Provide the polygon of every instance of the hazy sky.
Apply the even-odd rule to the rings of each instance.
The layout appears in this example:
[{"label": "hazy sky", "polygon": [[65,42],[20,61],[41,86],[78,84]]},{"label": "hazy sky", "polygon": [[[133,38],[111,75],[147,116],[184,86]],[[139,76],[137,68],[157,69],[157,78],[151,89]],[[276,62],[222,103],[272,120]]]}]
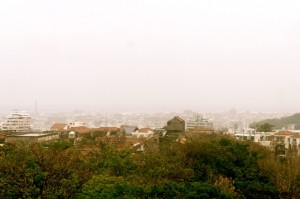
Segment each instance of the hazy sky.
[{"label": "hazy sky", "polygon": [[40,110],[71,110],[75,109],[113,111],[161,111],[192,109],[202,112],[211,111],[223,111],[234,107],[239,110],[262,111],[300,111],[300,1],[278,0],[136,0],[108,0],[0,0],[0,110],[10,110],[16,108],[22,110],[32,110],[36,99]]}]

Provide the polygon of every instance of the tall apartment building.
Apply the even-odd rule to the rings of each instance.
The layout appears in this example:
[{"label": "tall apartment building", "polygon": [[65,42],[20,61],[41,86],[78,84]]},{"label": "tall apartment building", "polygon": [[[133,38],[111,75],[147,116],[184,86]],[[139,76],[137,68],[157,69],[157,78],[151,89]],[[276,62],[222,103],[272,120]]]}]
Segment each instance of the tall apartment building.
[{"label": "tall apartment building", "polygon": [[31,117],[28,113],[24,112],[20,112],[14,111],[9,115],[7,116],[5,121],[2,124],[2,130],[7,131],[26,132],[30,130],[31,124]]},{"label": "tall apartment building", "polygon": [[186,123],[186,127],[187,129],[198,128],[213,128],[213,123],[211,122],[207,119],[206,119],[202,116],[198,114],[194,114],[194,118],[192,119],[188,119]]}]

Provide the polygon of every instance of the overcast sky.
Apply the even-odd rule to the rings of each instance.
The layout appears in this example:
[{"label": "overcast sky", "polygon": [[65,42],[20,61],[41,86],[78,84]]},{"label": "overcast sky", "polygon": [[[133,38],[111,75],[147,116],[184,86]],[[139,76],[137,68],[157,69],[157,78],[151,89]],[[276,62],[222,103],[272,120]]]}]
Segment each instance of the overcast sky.
[{"label": "overcast sky", "polygon": [[203,112],[228,110],[234,107],[238,110],[263,111],[285,111],[296,112],[300,110],[300,1],[278,0],[136,0],[106,0],[0,0],[0,109],[5,110],[17,109],[32,111],[36,99],[40,110],[73,110],[126,111],[176,111],[191,109]]}]

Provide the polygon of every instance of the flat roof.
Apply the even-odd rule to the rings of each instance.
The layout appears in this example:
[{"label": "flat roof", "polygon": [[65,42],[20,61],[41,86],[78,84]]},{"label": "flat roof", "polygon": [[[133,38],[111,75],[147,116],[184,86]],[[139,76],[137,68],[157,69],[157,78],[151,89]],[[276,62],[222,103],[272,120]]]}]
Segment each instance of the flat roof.
[{"label": "flat roof", "polygon": [[47,135],[48,134],[44,134],[40,133],[39,134],[33,133],[29,133],[27,134],[19,135],[17,136],[30,137],[35,137]]},{"label": "flat roof", "polygon": [[42,137],[47,136],[58,135],[58,133],[49,133],[51,134],[43,133],[26,133],[28,134],[14,135],[9,135],[6,137]]},{"label": "flat roof", "polygon": [[[243,134],[237,133],[239,134],[235,134],[235,136],[255,136],[255,134],[250,134],[249,133],[245,134],[247,133]],[[259,134],[258,134],[259,136],[261,135]]]},{"label": "flat roof", "polygon": [[300,133],[300,130],[289,130],[292,132],[296,133]]}]

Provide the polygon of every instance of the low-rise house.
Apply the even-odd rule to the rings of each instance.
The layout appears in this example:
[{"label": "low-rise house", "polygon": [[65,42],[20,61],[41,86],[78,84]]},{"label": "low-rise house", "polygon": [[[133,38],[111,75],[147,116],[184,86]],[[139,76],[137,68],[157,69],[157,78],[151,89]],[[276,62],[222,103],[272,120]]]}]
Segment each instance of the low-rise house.
[{"label": "low-rise house", "polygon": [[138,130],[137,130],[134,132],[132,132],[132,136],[138,138],[147,138],[151,136],[153,136],[154,133],[152,129],[150,128],[142,128]]},{"label": "low-rise house", "polygon": [[76,137],[76,133],[73,131],[71,131],[68,135],[69,139],[75,139]]},{"label": "low-rise house", "polygon": [[56,132],[60,132],[69,130],[69,125],[64,123],[55,123],[51,126],[50,130]]},{"label": "low-rise house", "polygon": [[138,127],[136,126],[126,125],[122,125],[120,129],[121,133],[124,133],[126,135],[130,135],[137,130],[138,130]]},{"label": "low-rise house", "polygon": [[87,134],[91,133],[91,129],[87,127],[83,126],[78,126],[80,127],[72,127],[68,130],[75,132],[78,136],[79,137],[81,137]]},{"label": "low-rise house", "polygon": [[120,131],[120,128],[116,127],[100,127],[98,128],[92,128],[91,131],[92,134],[98,137],[99,136],[113,135],[117,135]]},{"label": "low-rise house", "polygon": [[186,135],[187,134],[189,136],[198,136],[204,133],[207,134],[209,134],[214,133],[214,129],[212,128],[199,127],[195,127],[193,128],[187,129]]},{"label": "low-rise house", "polygon": [[32,142],[45,142],[57,140],[59,139],[59,134],[57,133],[26,133],[28,134],[14,135],[10,135],[6,136],[5,141],[7,143],[11,143],[19,141]]},{"label": "low-rise house", "polygon": [[120,131],[120,128],[116,127],[100,127],[98,128],[92,128],[93,131],[97,131],[110,132],[116,132]]}]

